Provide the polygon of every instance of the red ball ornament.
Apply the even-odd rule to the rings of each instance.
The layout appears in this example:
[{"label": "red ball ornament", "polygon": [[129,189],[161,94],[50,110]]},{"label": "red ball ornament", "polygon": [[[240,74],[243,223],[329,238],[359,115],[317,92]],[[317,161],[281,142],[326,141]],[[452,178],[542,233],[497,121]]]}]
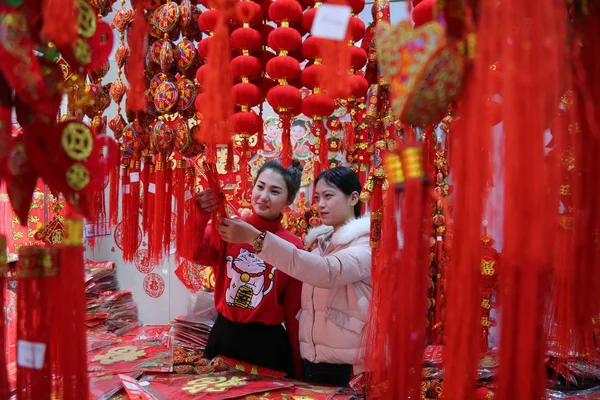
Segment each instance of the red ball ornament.
[{"label": "red ball ornament", "polygon": [[433,20],[434,16],[434,9],[436,6],[437,0],[424,0],[415,5],[412,13],[412,17],[415,28],[422,25]]},{"label": "red ball ornament", "polygon": [[320,80],[323,75],[326,71],[326,67],[322,64],[314,64],[306,67],[302,72],[301,79],[304,86],[311,90],[315,88],[320,86]]},{"label": "red ball ornament", "polygon": [[282,79],[286,79],[290,81],[295,79],[299,76],[300,72],[300,66],[299,62],[295,59],[289,56],[278,56],[280,57],[275,57],[268,62],[266,66],[266,71],[269,76],[273,79],[278,80]]},{"label": "red ball ornament", "polygon": [[208,58],[209,50],[209,44],[212,39],[212,37],[207,37],[209,38],[205,38],[200,41],[199,42],[197,46],[198,53],[203,59],[207,59]]},{"label": "red ball ornament", "polygon": [[278,24],[284,21],[291,23],[299,21],[302,16],[302,7],[298,1],[294,0],[275,0],[269,8],[268,14],[270,19]]},{"label": "red ball ornament", "polygon": [[363,97],[366,95],[369,85],[367,80],[363,77],[359,75],[349,75],[348,78],[348,85],[350,89],[350,96],[356,99]]},{"label": "red ball ornament", "polygon": [[239,112],[233,114],[230,120],[231,126],[231,130],[237,134],[245,134],[252,135],[258,132],[262,129],[262,120],[257,114],[252,111],[248,111],[244,112]]},{"label": "red ball ornament", "polygon": [[302,51],[304,58],[311,61],[320,56],[321,52],[321,46],[322,40],[318,38],[313,36],[309,36],[302,44]]},{"label": "red ball ornament", "polygon": [[268,44],[272,49],[278,53],[282,50],[291,51],[299,48],[302,43],[302,38],[299,32],[293,28],[285,27],[281,27],[276,29],[269,34],[268,40]]},{"label": "red ball ornament", "polygon": [[245,23],[252,25],[259,23],[263,19],[264,15],[263,11],[261,7],[258,3],[251,1],[241,1],[237,2],[234,8],[233,19],[236,22],[241,25]]},{"label": "red ball ornament", "polygon": [[308,10],[302,15],[302,19],[301,22],[302,26],[305,30],[310,32],[316,13],[317,9],[316,8],[312,8]]},{"label": "red ball ornament", "polygon": [[256,51],[260,49],[263,43],[263,39],[261,35],[257,30],[250,28],[239,28],[231,33],[230,39],[230,43],[233,49],[241,53],[244,50],[252,52]]},{"label": "red ball ornament", "polygon": [[355,17],[351,17],[349,23],[348,29],[350,33],[351,40],[356,43],[360,41],[365,35],[366,31],[366,27],[364,22],[359,18]]},{"label": "red ball ornament", "polygon": [[205,33],[214,32],[217,22],[220,17],[220,12],[215,10],[207,10],[198,16],[197,22],[200,30]]},{"label": "red ball ornament", "polygon": [[231,62],[231,66],[232,74],[235,80],[242,80],[244,77],[250,80],[258,78],[261,74],[263,70],[263,65],[259,59],[255,57],[251,56],[239,56],[234,58]]},{"label": "red ball ornament", "polygon": [[352,12],[355,16],[356,15],[360,14],[364,9],[366,4],[366,0],[347,0],[344,2],[352,8]]},{"label": "red ball ornament", "polygon": [[361,70],[366,64],[368,59],[366,51],[360,47],[356,46],[351,46],[350,49],[351,64],[353,69],[356,71]]},{"label": "red ball ornament", "polygon": [[276,86],[269,90],[266,97],[268,102],[277,114],[284,115],[291,115],[292,112],[299,107],[301,100],[300,90],[295,87],[287,85]]},{"label": "red ball ornament", "polygon": [[301,108],[302,113],[307,116],[311,118],[320,117],[324,118],[327,117],[333,113],[335,109],[335,104],[334,99],[330,96],[324,94],[318,93],[320,94],[313,94],[307,97],[302,101]]},{"label": "red ball ornament", "polygon": [[236,105],[241,106],[246,106],[253,107],[257,105],[262,101],[263,97],[262,92],[259,87],[254,84],[248,83],[239,83],[234,85],[232,89],[233,98]]}]

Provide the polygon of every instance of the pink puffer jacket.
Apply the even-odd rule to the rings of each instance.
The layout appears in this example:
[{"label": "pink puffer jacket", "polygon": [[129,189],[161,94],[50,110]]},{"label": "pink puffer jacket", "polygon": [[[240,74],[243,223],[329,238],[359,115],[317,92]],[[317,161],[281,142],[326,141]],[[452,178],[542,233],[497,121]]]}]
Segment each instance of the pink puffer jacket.
[{"label": "pink puffer jacket", "polygon": [[370,220],[369,215],[351,221],[334,232],[331,227],[319,227],[310,231],[305,241],[308,249],[316,240],[316,248],[311,252],[299,250],[288,242],[274,235],[268,234],[265,239],[263,249],[259,255],[264,261],[304,283],[302,291],[302,304],[299,316],[299,326],[300,350],[302,358],[317,363],[353,364],[355,374],[362,371],[364,349],[361,345],[361,338],[367,318],[372,293],[371,280],[371,249],[369,244]]}]

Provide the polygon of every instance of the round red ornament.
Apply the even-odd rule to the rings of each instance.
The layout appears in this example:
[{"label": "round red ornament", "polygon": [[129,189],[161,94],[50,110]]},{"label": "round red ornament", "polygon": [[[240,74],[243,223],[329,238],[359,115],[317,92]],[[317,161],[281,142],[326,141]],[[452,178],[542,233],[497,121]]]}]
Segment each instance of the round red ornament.
[{"label": "round red ornament", "polygon": [[150,263],[147,249],[139,249],[136,253],[134,257],[134,263],[137,270],[142,273],[145,274],[151,273],[154,268],[154,265]]},{"label": "round red ornament", "polygon": [[175,85],[169,81],[165,81],[159,84],[154,94],[154,104],[158,112],[162,113],[166,113],[170,111],[177,103],[178,97],[178,91]]},{"label": "round red ornament", "polygon": [[183,111],[189,109],[194,102],[195,98],[195,87],[193,82],[186,78],[181,78],[183,79],[178,80],[176,84],[178,94],[177,107],[179,111]]},{"label": "round red ornament", "polygon": [[157,298],[161,296],[164,292],[165,288],[165,284],[163,278],[159,275],[155,273],[149,273],[144,279],[143,284],[144,290],[149,296],[153,298]]}]

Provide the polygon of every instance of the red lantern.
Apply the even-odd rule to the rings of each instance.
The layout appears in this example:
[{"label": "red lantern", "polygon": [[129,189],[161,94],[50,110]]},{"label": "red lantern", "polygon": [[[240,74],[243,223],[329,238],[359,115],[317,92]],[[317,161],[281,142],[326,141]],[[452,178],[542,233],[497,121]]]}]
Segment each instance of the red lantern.
[{"label": "red lantern", "polygon": [[359,75],[350,75],[348,78],[348,85],[350,88],[350,93],[351,93],[350,97],[354,99],[358,99],[365,96],[368,90],[369,85],[367,80],[363,77]]},{"label": "red lantern", "polygon": [[257,114],[252,111],[248,111],[244,112],[239,112],[234,114],[231,119],[231,128],[234,133],[241,135],[253,135],[259,132],[262,128],[263,123],[261,118]]},{"label": "red lantern", "polygon": [[299,76],[300,72],[300,66],[299,62],[295,59],[289,56],[278,56],[280,57],[275,57],[268,62],[266,66],[266,71],[271,78],[279,81],[284,80],[291,81],[295,79]]},{"label": "red lantern", "polygon": [[300,104],[301,98],[299,89],[288,85],[279,85],[281,86],[276,86],[269,90],[267,94],[267,100],[274,110],[277,113],[281,115],[289,115]]},{"label": "red lantern", "polygon": [[201,31],[208,34],[208,33],[213,32],[216,26],[219,16],[219,12],[215,10],[208,10],[199,15],[197,20],[198,26]]},{"label": "red lantern", "polygon": [[244,79],[251,80],[258,78],[262,74],[263,70],[263,65],[259,59],[255,57],[251,56],[239,56],[234,58],[231,62],[232,73],[235,80],[243,81]]},{"label": "red lantern", "polygon": [[301,106],[301,110],[303,114],[312,118],[318,117],[325,118],[332,114],[335,109],[335,103],[333,99],[329,95],[318,93],[320,94],[313,94],[305,98],[302,102]]},{"label": "red lantern", "polygon": [[293,28],[287,27],[281,27],[272,31],[269,35],[268,40],[268,44],[272,49],[278,53],[282,51],[291,51],[297,49],[302,43],[302,38],[299,32]]},{"label": "red lantern", "polygon": [[246,106],[253,107],[257,105],[262,102],[263,96],[262,92],[259,87],[253,84],[249,83],[240,83],[233,86],[233,96],[235,104],[239,106]]},{"label": "red lantern", "polygon": [[300,20],[302,16],[302,7],[298,1],[294,0],[277,0],[273,2],[269,8],[268,14],[270,19],[275,22],[279,24],[285,21],[289,23],[294,23]]},{"label": "red lantern", "polygon": [[422,25],[433,20],[434,16],[434,9],[436,6],[437,0],[424,0],[416,4],[413,10],[412,16],[415,28]]},{"label": "red lantern", "polygon": [[250,28],[242,27],[244,28],[239,28],[232,32],[230,39],[230,42],[233,49],[241,53],[245,51],[252,53],[260,49],[263,43],[263,39],[261,35],[257,30]]},{"label": "red lantern", "polygon": [[263,19],[264,15],[263,11],[260,5],[254,2],[250,1],[241,1],[237,2],[234,8],[234,13],[233,18],[237,23],[241,25],[246,24],[253,25],[259,23]]},{"label": "red lantern", "polygon": [[304,68],[301,78],[304,86],[311,90],[319,86],[319,82],[320,78],[324,72],[326,68],[323,64],[314,64]]},{"label": "red lantern", "polygon": [[363,21],[359,18],[353,16],[350,19],[348,29],[350,32],[350,36],[351,40],[355,43],[361,41],[364,36],[366,32],[366,27]]}]

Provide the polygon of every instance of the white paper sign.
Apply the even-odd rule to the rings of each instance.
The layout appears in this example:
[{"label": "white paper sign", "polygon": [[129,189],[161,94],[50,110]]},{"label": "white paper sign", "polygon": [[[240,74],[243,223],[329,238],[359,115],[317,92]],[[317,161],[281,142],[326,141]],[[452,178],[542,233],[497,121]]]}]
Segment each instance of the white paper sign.
[{"label": "white paper sign", "polygon": [[311,35],[326,39],[341,41],[345,41],[349,21],[352,10],[350,6],[345,5],[323,4],[318,7],[316,12],[311,31]]},{"label": "white paper sign", "polygon": [[348,113],[344,115],[338,120],[343,123],[346,122],[351,122],[351,115]]},{"label": "white paper sign", "polygon": [[130,192],[130,186],[129,184],[125,184],[123,187],[123,193],[125,194],[129,194]]},{"label": "white paper sign", "polygon": [[141,181],[140,180],[139,172],[134,172],[130,173],[130,182],[132,183],[137,182]]},{"label": "white paper sign", "polygon": [[151,193],[156,193],[156,187],[154,183],[149,183],[148,188],[148,192]]},{"label": "white paper sign", "polygon": [[19,340],[17,344],[17,365],[26,368],[30,368],[39,370],[43,368],[45,357],[45,353],[47,345],[44,343],[31,342],[23,340]]}]

